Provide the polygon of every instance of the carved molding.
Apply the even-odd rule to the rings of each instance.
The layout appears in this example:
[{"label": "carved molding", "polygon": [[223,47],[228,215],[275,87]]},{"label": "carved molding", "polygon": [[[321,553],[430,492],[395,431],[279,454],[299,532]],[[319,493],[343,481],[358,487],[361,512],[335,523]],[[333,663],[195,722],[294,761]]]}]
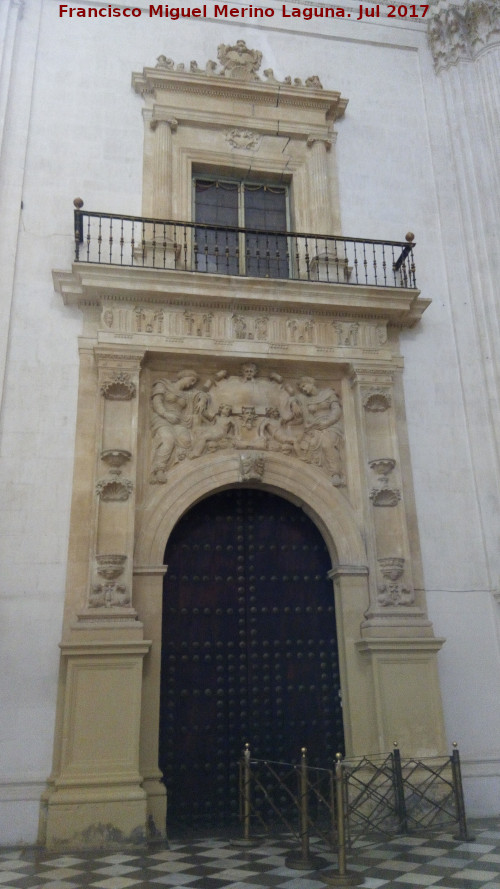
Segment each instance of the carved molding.
[{"label": "carved molding", "polygon": [[[310,377],[304,376],[296,380],[285,380],[277,373],[261,374],[255,362],[242,364],[240,376],[230,375],[224,370],[218,371],[213,378],[202,382],[194,370],[181,370],[174,379],[159,378],[153,383],[151,401],[152,457],[150,481],[154,484],[166,483],[170,469],[185,459],[194,459],[219,450],[243,450],[241,463],[242,472],[251,474],[250,478],[261,478],[263,470],[262,453],[268,451],[276,451],[314,465],[336,486],[344,486],[344,438],[342,408],[339,396],[332,386],[317,383]],[[250,460],[252,450],[260,452]]]},{"label": "carved molding", "polygon": [[461,60],[474,61],[482,51],[489,47],[500,44],[500,7],[497,0],[467,0],[463,6],[458,6],[450,0],[441,0],[437,7],[429,12],[431,16],[428,27],[428,39],[437,72],[456,64]]},{"label": "carved molding", "polygon": [[130,400],[136,396],[136,388],[135,383],[131,380],[129,375],[125,373],[119,373],[101,384],[101,393],[107,400],[122,401]]}]

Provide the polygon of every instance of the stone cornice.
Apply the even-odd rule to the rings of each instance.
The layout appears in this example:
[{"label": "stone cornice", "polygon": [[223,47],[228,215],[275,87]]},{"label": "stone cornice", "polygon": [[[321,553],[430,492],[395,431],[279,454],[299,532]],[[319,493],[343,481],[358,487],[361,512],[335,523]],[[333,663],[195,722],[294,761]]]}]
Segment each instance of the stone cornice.
[{"label": "stone cornice", "polygon": [[237,40],[234,46],[220,44],[218,48],[218,62],[209,61],[201,68],[196,61],[191,61],[188,69],[184,63],[176,64],[164,55],[159,55],[155,68],[145,67],[142,73],[132,73],[132,83],[134,90],[150,101],[152,96],[158,99],[166,94],[195,95],[211,98],[224,99],[231,103],[231,110],[238,103],[294,109],[298,108],[321,112],[325,119],[331,122],[343,116],[348,101],[342,98],[338,92],[325,91],[317,75],[310,76],[304,82],[299,78],[288,76],[281,82],[276,78],[272,69],[264,69],[262,77],[258,74],[262,61],[262,53],[246,46],[245,41]]},{"label": "stone cornice", "polygon": [[466,0],[465,5],[458,5],[451,0],[439,0],[437,6],[431,10],[428,31],[429,44],[434,60],[436,73],[462,61],[473,61],[488,48],[500,45],[500,7],[497,0]]},{"label": "stone cornice", "polygon": [[304,87],[293,87],[281,84],[255,82],[249,83],[229,80],[186,72],[159,70],[155,68],[145,68],[142,73],[132,73],[132,84],[136,92],[144,95],[161,93],[166,91],[203,96],[213,96],[222,97],[235,102],[256,102],[260,105],[323,109],[327,120],[336,120],[343,116],[348,100],[341,97],[340,93],[335,91],[315,90]]},{"label": "stone cornice", "polygon": [[171,270],[146,270],[139,268],[74,263],[73,272],[53,271],[55,291],[62,295],[65,304],[83,308],[101,306],[104,301],[153,303],[165,306],[181,306],[202,305],[232,310],[243,305],[261,311],[298,310],[303,309],[336,313],[352,316],[385,320],[394,326],[411,327],[419,321],[430,300],[420,298],[420,292],[414,289],[314,282],[279,279],[274,280],[245,278],[239,279],[236,288],[233,278],[221,275],[194,275],[190,272]]}]

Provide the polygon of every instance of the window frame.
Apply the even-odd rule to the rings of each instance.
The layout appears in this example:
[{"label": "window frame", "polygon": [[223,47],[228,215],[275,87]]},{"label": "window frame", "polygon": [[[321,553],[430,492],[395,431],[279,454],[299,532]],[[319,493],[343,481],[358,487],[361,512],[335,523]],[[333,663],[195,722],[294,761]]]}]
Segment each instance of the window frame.
[{"label": "window frame", "polygon": [[[192,173],[192,218],[195,225],[197,212],[196,189],[197,182],[225,183],[236,186],[237,194],[237,225],[228,225],[228,229],[235,227],[243,230],[238,232],[238,268],[237,275],[247,277],[276,277],[286,279],[292,277],[292,254],[290,248],[290,239],[287,237],[287,264],[286,275],[261,275],[249,274],[247,267],[247,237],[246,230],[273,233],[274,229],[256,229],[246,226],[245,215],[246,210],[245,201],[245,186],[282,189],[285,196],[285,228],[279,230],[289,234],[291,217],[291,183],[281,181],[276,183],[271,177],[261,178],[242,177],[227,175],[220,176],[216,173],[200,169]],[[198,268],[197,260],[194,258],[196,235],[193,242],[193,252],[194,266]],[[213,273],[220,274],[231,274],[231,272],[218,269]],[[198,223],[203,226],[207,223]],[[211,273],[207,267],[206,272]]]}]

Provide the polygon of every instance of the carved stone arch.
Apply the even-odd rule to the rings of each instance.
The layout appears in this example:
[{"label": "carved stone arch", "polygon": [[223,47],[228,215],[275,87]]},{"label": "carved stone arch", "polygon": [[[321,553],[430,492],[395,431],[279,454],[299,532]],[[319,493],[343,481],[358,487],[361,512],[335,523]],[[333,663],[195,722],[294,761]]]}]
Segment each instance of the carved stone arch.
[{"label": "carved stone arch", "polygon": [[[301,465],[299,473],[291,471],[290,460],[279,454],[266,454],[263,478],[259,486],[301,506],[322,533],[331,556],[333,565],[365,566],[367,561],[364,543],[351,506],[338,489],[325,483],[324,476],[312,467]],[[203,498],[225,488],[243,484],[248,485],[253,482],[241,481],[239,455],[232,453],[218,456],[208,455],[200,459],[192,469],[184,462],[171,473],[167,492],[159,489],[142,521],[142,526],[137,540],[134,561],[137,566],[161,565],[167,541],[174,526],[184,513]]]}]

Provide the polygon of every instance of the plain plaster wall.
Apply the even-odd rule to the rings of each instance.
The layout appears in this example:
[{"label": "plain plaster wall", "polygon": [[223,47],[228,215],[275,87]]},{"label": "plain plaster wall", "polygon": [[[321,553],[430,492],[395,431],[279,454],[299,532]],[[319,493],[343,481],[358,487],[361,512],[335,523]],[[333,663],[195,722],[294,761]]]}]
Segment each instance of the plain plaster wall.
[{"label": "plain plaster wall", "polygon": [[468,795],[474,812],[497,812],[498,785],[490,777],[498,772],[500,727],[498,631],[485,563],[483,532],[477,502],[456,347],[444,253],[437,180],[443,159],[435,154],[443,119],[439,112],[440,98],[422,24],[325,20],[310,23],[274,20],[271,25],[200,21],[59,19],[53,0],[28,0],[12,51],[21,54],[28,43],[37,55],[30,83],[20,70],[9,82],[9,111],[13,125],[30,107],[16,251],[9,257],[15,273],[1,428],[2,546],[0,679],[3,729],[0,738],[0,842],[33,842],[36,836],[39,795],[50,772],[57,682],[58,649],[64,593],[77,389],[79,312],[64,307],[52,289],[52,269],[69,269],[72,259],[72,199],[79,195],[88,209],[138,215],[141,206],[143,121],[141,99],[130,88],[130,73],[152,65],[161,52],[184,64],[216,57],[217,46],[241,38],[264,53],[263,67],[272,67],[277,77],[319,74],[325,87],[338,90],[350,99],[345,118],[338,123],[337,155],[344,234],[401,240],[409,229],[416,233],[418,281],[424,296],[434,300],[419,327],[402,335],[408,422],[425,579],[436,633],[449,639],[440,656],[443,698],[450,743],[457,738],[469,765]]}]

